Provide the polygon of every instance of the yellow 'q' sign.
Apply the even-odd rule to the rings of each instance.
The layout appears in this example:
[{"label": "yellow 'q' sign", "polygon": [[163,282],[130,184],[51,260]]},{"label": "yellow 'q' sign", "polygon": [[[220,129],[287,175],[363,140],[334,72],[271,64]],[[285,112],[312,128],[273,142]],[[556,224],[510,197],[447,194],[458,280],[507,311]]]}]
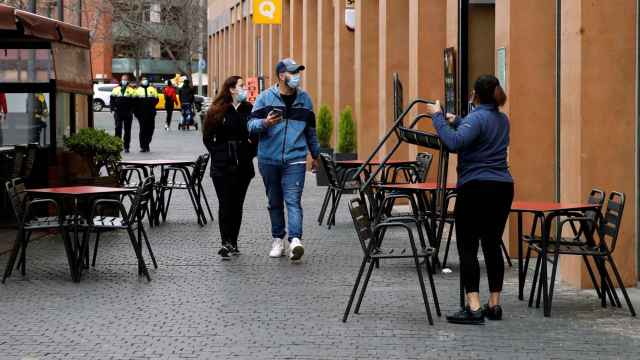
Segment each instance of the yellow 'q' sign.
[{"label": "yellow 'q' sign", "polygon": [[253,0],[253,20],[254,24],[281,24],[282,18],[282,0]]}]

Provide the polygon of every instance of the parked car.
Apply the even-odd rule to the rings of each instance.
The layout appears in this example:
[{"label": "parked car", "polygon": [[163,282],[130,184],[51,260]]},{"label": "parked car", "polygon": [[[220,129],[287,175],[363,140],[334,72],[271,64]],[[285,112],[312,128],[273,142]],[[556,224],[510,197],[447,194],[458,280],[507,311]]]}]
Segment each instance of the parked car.
[{"label": "parked car", "polygon": [[106,108],[110,108],[110,98],[112,90],[118,85],[116,84],[94,84],[93,89],[93,112],[99,112]]}]

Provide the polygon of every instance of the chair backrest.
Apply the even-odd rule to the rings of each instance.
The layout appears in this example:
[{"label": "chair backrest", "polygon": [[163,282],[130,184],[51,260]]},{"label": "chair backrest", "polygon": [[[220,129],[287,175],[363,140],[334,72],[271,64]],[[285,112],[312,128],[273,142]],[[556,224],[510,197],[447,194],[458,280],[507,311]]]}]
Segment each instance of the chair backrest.
[{"label": "chair backrest", "polygon": [[31,175],[36,161],[37,153],[39,148],[39,144],[28,144],[24,157],[24,160],[21,171],[21,177],[25,178],[29,178]]},{"label": "chair backrest", "polygon": [[615,250],[625,204],[625,197],[624,193],[614,191],[609,196],[606,209],[599,224],[598,231],[601,241],[606,242],[608,238],[609,240],[608,248],[611,253]]},{"label": "chair backrest", "polygon": [[134,197],[132,201],[132,205],[128,217],[127,222],[131,223],[136,220],[141,220],[144,213],[144,211],[151,201],[155,182],[155,178],[153,176],[149,176],[144,179],[138,186]]},{"label": "chair backrest", "polygon": [[25,205],[26,194],[24,182],[21,178],[15,178],[5,183],[6,192],[15,215],[18,223],[21,227],[23,221]]},{"label": "chair backrest", "polygon": [[194,169],[194,173],[193,175],[197,182],[201,182],[204,177],[206,174],[206,169],[210,159],[210,153],[206,153],[199,156],[196,161]]},{"label": "chair backrest", "polygon": [[[587,198],[587,204],[595,204],[602,208],[605,200],[605,192],[597,188],[593,188],[590,192]],[[584,223],[582,229],[585,233],[585,235],[592,236],[597,228],[590,223]],[[600,211],[596,210],[588,210],[584,212],[584,216],[589,218],[595,222],[597,222]]]},{"label": "chair backrest", "polygon": [[426,182],[427,177],[432,161],[433,155],[430,153],[418,153],[416,157],[416,182],[420,183],[422,182]]},{"label": "chair backrest", "polygon": [[21,145],[16,145],[14,151],[14,157],[13,168],[11,178],[16,178],[21,176],[25,158],[27,151],[27,146]]},{"label": "chair backrest", "polygon": [[365,255],[367,254],[369,245],[373,238],[373,233],[370,220],[366,210],[365,206],[359,198],[355,198],[350,200],[348,205],[351,216],[353,220],[355,229],[360,243],[363,251]]},{"label": "chair backrest", "polygon": [[320,153],[320,157],[323,168],[324,167],[329,183],[333,187],[339,187],[340,185],[338,179],[337,170],[334,161],[330,155],[326,153]]}]

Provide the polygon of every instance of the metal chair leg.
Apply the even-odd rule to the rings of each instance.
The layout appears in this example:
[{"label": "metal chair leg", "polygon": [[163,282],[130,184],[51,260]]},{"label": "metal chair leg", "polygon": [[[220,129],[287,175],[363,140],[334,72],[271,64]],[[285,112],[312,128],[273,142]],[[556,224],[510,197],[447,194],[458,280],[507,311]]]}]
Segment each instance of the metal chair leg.
[{"label": "metal chair leg", "polygon": [[368,259],[369,258],[365,256],[360,267],[359,271],[350,296],[347,306],[344,313],[342,321],[346,322],[354,299],[357,292],[358,287]]},{"label": "metal chair leg", "polygon": [[318,225],[322,225],[322,224],[324,217],[331,195],[332,190],[331,186],[328,186],[324,196],[323,203],[320,210],[317,221],[318,221]]},{"label": "metal chair leg", "polygon": [[374,260],[373,258],[370,264],[361,289],[359,297],[354,310],[354,313],[357,314],[359,313],[360,307],[371,275],[374,265]]},{"label": "metal chair leg", "polygon": [[423,300],[427,314],[427,318],[430,325],[434,324],[426,291],[420,263],[418,257],[414,254],[414,260],[416,269],[418,276],[421,294],[422,294]]},{"label": "metal chair leg", "polygon": [[548,298],[547,305],[548,303],[549,315],[551,310],[551,309],[554,290],[558,264],[559,260],[560,257],[558,252],[556,252],[554,257],[551,276],[549,287]]},{"label": "metal chair leg", "polygon": [[512,262],[508,252],[505,245],[504,246],[504,242],[500,241],[501,247],[502,250],[509,266],[510,267],[512,267]]},{"label": "metal chair leg", "polygon": [[139,242],[136,238],[134,233],[132,229],[130,227],[126,229],[129,235],[130,239],[130,240],[135,252],[138,260],[138,264],[139,272],[142,272],[146,277],[148,281],[151,281],[150,276],[140,250]]},{"label": "metal chair leg", "polygon": [[[437,316],[441,317],[441,312],[439,304],[439,302],[435,285],[432,273],[433,272],[427,271],[428,278],[430,285],[433,297]],[[425,257],[426,267],[430,268],[429,260],[429,256]]]},{"label": "metal chair leg", "polygon": [[143,226],[141,220],[138,225],[140,227],[140,231],[144,239],[153,264],[156,269],[158,268],[157,262],[151,247],[147,234]]},{"label": "metal chair leg", "polygon": [[22,245],[22,237],[25,230],[19,229],[11,251],[10,256],[6,265],[4,274],[2,280],[3,285],[7,277],[11,275],[19,250]]},{"label": "metal chair leg", "polygon": [[530,295],[528,303],[528,306],[532,308],[533,304],[534,297],[536,293],[536,289],[538,282],[538,278],[540,270],[541,262],[541,258],[540,254],[538,254],[535,267],[534,274],[532,281],[532,283]]},{"label": "metal chair leg", "polygon": [[101,231],[97,231],[96,234],[96,238],[95,238],[93,255],[92,264],[91,266],[94,267],[96,267],[95,266],[97,255],[99,244]]},{"label": "metal chair leg", "polygon": [[631,302],[623,282],[616,265],[611,255],[610,256],[609,254],[607,259],[609,262],[616,278],[619,287],[622,293],[626,303],[632,316],[636,316],[635,310]]}]

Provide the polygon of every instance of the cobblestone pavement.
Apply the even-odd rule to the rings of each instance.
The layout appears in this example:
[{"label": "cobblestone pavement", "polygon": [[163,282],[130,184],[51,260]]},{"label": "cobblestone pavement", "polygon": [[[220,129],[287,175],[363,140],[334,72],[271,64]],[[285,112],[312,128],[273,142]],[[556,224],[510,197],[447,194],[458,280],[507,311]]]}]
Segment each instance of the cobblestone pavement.
[{"label": "cobblestone pavement", "polygon": [[[14,274],[0,289],[0,359],[347,359],[356,358],[379,359],[514,359],[557,358],[561,359],[640,358],[640,328],[638,320],[630,317],[626,309],[600,308],[593,292],[575,290],[562,286],[558,289],[551,318],[543,318],[541,309],[530,308],[516,298],[516,269],[507,269],[504,298],[505,320],[474,327],[450,325],[443,318],[436,318],[435,326],[428,325],[418,289],[416,273],[410,261],[386,262],[374,273],[359,315],[351,315],[347,324],[340,320],[362,255],[344,205],[338,214],[336,227],[330,230],[316,225],[315,219],[321,204],[323,189],[315,186],[315,180],[310,173],[304,194],[306,253],[301,263],[291,264],[287,258],[273,259],[267,257],[270,244],[269,223],[262,184],[259,178],[253,180],[245,206],[245,219],[239,241],[242,255],[225,263],[216,256],[219,239],[217,220],[202,228],[197,225],[185,194],[177,195],[166,224],[148,230],[160,267],[151,271],[151,283],[138,276],[133,253],[123,234],[103,236],[96,267],[85,272],[81,283],[70,282],[61,241],[56,238],[41,239],[29,247],[27,277]],[[131,153],[127,158],[193,158],[204,150],[197,132],[160,131],[156,131],[150,154]],[[456,309],[458,289],[457,268],[454,263],[452,274],[437,274],[435,279],[444,315]],[[96,117],[97,126],[110,127],[104,112]],[[206,181],[206,192],[217,207],[211,181]],[[640,306],[638,291],[632,290],[635,306]],[[483,276],[481,292],[486,296],[486,281]],[[7,255],[0,257],[0,267],[6,262]]]}]

